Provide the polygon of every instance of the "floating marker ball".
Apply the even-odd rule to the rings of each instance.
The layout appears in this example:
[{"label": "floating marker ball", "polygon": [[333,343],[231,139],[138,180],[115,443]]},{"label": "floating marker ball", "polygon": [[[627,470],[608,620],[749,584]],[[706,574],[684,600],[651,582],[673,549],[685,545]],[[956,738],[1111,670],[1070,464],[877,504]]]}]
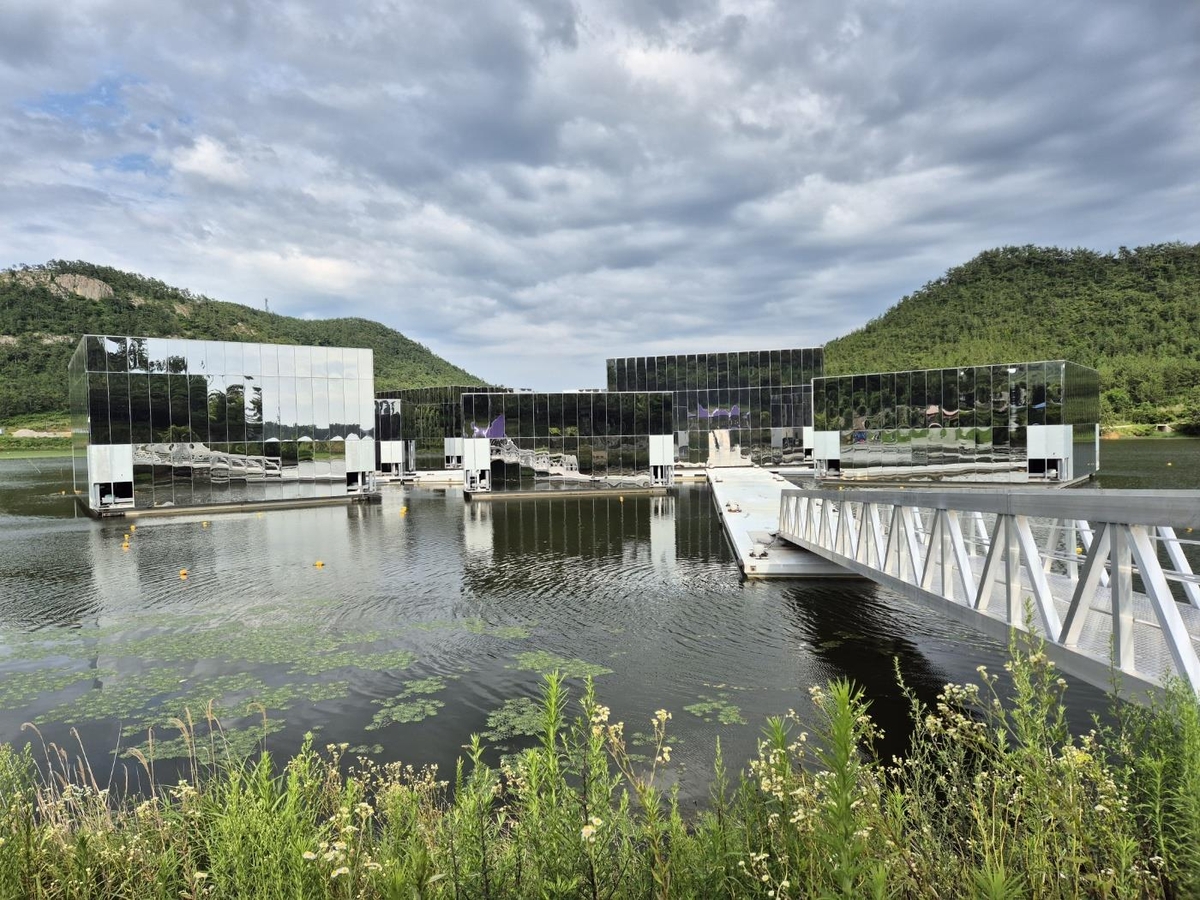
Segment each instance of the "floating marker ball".
[{"label": "floating marker ball", "polygon": [[137,530],[137,526],[133,524],[132,523],[129,527],[130,531],[132,532]]},{"label": "floating marker ball", "polygon": [[185,567],[179,570],[179,577],[182,579],[186,579],[188,576],[188,571]]},{"label": "floating marker ball", "polygon": [[314,563],[314,567],[318,568],[322,568],[325,566],[324,565],[323,561],[319,560]]}]

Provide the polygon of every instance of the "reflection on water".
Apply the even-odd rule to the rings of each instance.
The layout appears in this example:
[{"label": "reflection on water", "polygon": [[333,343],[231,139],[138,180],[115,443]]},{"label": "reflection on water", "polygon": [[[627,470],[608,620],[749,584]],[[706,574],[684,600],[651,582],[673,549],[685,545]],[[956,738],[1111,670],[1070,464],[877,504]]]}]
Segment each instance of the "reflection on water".
[{"label": "reflection on water", "polygon": [[[895,751],[902,747],[906,706],[892,674],[897,662],[905,681],[928,699],[947,681],[971,680],[979,663],[999,670],[1004,648],[968,628],[872,585],[842,581],[746,583],[738,573],[705,486],[680,486],[666,496],[593,497],[465,503],[458,490],[388,488],[380,505],[172,518],[129,524],[73,518],[71,498],[60,493],[70,465],[60,460],[0,460],[0,740],[22,742],[21,722],[35,721],[58,740],[75,724],[95,755],[142,742],[146,727],[213,700],[231,734],[245,734],[262,719],[247,704],[262,701],[270,716],[268,746],[285,753],[295,749],[304,732],[373,749],[381,759],[450,764],[471,732],[504,733],[506,746],[520,745],[505,720],[515,698],[536,696],[545,668],[596,673],[597,691],[631,733],[645,731],[655,708],[673,710],[673,771],[689,801],[703,802],[717,736],[729,760],[751,756],[764,716],[795,709],[806,722],[814,721],[806,688],[835,676],[849,676],[865,688]],[[1200,484],[1200,456],[1192,443],[1124,441],[1105,445],[1106,479],[1153,480],[1154,470]],[[1107,702],[1100,691],[1072,683],[1073,715],[1081,726]]]}]

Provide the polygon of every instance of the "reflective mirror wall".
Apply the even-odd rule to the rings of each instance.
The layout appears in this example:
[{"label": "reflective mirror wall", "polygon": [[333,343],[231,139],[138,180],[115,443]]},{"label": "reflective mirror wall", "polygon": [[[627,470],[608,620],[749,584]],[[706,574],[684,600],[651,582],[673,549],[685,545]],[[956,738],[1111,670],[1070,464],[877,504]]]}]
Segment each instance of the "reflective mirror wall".
[{"label": "reflective mirror wall", "polygon": [[374,439],[373,351],[367,349],[88,335],[82,339],[68,367],[77,490],[88,481],[88,446],[132,447],[133,506],[175,506],[345,494],[347,486],[347,444]]},{"label": "reflective mirror wall", "polygon": [[677,462],[697,465],[792,464],[805,460],[803,426],[811,424],[811,379],[823,374],[823,347],[810,348],[616,358],[606,360],[608,391],[670,391],[673,395],[673,427]]},{"label": "reflective mirror wall", "polygon": [[[496,393],[463,394],[463,439],[489,439],[492,491],[547,489],[553,487],[587,486],[596,487],[649,486],[655,479],[653,467],[670,467],[669,441],[674,419],[672,394],[665,392],[638,391],[634,392]],[[657,456],[658,449],[665,444],[665,461]]]},{"label": "reflective mirror wall", "polygon": [[[376,414],[377,438],[380,442],[405,442],[405,471],[434,471],[446,468],[446,438],[461,439],[463,431],[463,414],[462,395],[473,392],[506,392],[506,388],[488,385],[463,386],[459,385],[415,388],[377,392]],[[380,456],[380,468],[387,464]]]},{"label": "reflective mirror wall", "polygon": [[818,462],[835,460],[842,474],[866,474],[905,469],[941,469],[944,475],[993,480],[1023,480],[1030,474],[1063,478],[1066,469],[1055,461],[1071,459],[1073,478],[1096,472],[1095,437],[1099,420],[1099,375],[1094,369],[1060,360],[814,378],[814,427]]}]

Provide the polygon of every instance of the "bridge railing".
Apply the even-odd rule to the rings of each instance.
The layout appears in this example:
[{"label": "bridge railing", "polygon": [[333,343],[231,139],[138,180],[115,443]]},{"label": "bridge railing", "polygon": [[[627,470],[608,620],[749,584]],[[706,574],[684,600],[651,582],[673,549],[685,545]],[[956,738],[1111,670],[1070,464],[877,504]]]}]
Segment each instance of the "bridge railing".
[{"label": "bridge railing", "polygon": [[1063,668],[1101,686],[1111,685],[1114,666],[1125,681],[1146,687],[1179,676],[1200,693],[1200,579],[1194,574],[1200,555],[1200,492],[1019,489],[821,489],[786,490],[781,501],[779,533],[783,538],[915,599],[940,601],[959,617],[998,635],[1031,624]]}]

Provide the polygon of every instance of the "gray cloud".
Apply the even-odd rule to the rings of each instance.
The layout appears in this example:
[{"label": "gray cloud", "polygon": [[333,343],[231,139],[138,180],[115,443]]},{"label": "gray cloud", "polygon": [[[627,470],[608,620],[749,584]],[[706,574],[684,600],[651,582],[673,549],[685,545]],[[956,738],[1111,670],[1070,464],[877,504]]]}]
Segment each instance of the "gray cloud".
[{"label": "gray cloud", "polygon": [[1109,249],[1170,240],[1200,241],[1200,7],[1187,0],[1146,5],[1068,0],[1057,4],[852,2],[801,6],[770,0],[494,0],[451,11],[403,0],[339,8],[313,1],[187,3],[144,0],[49,4],[12,0],[0,17],[0,265],[79,257],[141,271],[196,291],[299,315],[363,315],[386,322],[488,379],[524,386],[586,386],[601,382],[605,355],[820,343],[858,326],[925,282],[991,245],[1041,243]]}]

